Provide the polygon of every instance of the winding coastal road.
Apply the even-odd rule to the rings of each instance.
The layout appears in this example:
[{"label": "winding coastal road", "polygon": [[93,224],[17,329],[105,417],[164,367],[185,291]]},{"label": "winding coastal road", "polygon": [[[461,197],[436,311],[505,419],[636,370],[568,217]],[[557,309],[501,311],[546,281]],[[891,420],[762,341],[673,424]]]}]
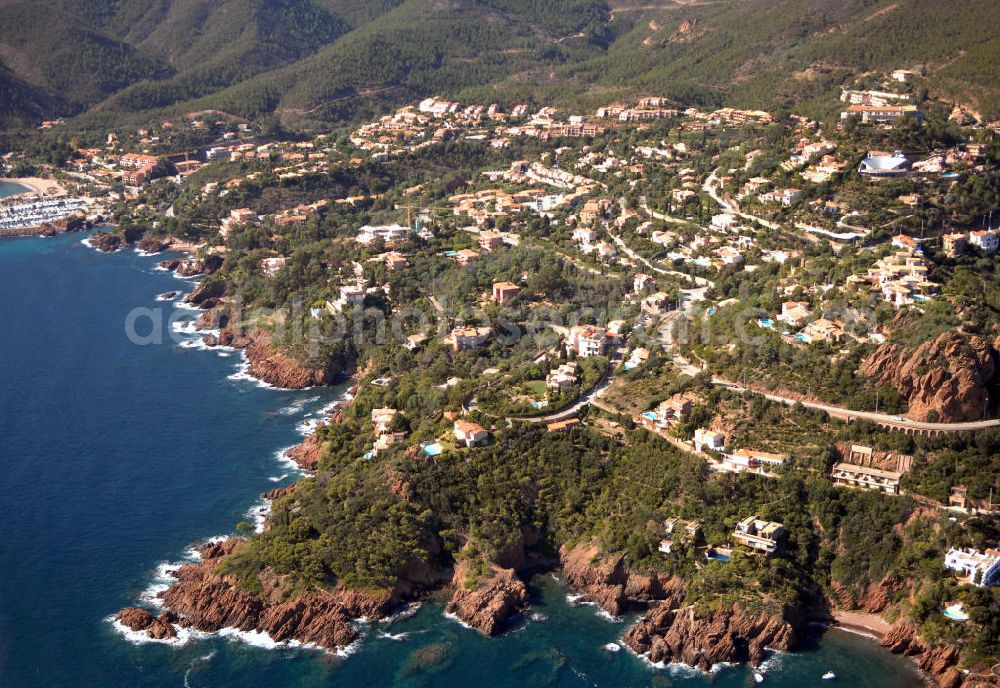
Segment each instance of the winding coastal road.
[{"label": "winding coastal road", "polygon": [[[930,436],[949,433],[976,432],[1000,427],[1000,419],[950,423],[920,421],[897,415],[847,409],[840,406],[790,397],[736,382],[714,375],[711,383],[733,391],[753,393],[772,401],[790,406],[800,404],[807,408],[823,411],[832,417],[849,422],[859,420],[870,422],[887,429],[902,431],[908,434]],[[673,364],[684,374],[693,377],[705,371],[681,355],[675,346],[673,330],[677,318],[690,312],[703,293],[702,289],[682,291],[682,309],[669,314],[664,318],[660,331],[660,340],[665,352],[671,352]]]}]

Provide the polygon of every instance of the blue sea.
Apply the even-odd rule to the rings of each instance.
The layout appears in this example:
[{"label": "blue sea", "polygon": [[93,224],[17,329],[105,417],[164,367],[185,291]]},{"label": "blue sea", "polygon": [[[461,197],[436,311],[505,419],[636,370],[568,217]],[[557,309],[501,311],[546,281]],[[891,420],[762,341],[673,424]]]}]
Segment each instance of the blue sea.
[{"label": "blue sea", "polygon": [[30,189],[14,183],[6,182],[0,182],[0,199],[5,197],[30,191]]},{"label": "blue sea", "polygon": [[[139,643],[120,634],[108,619],[122,607],[140,603],[156,588],[163,563],[184,560],[192,544],[230,532],[258,502],[260,493],[296,479],[292,468],[278,460],[279,451],[295,443],[343,388],[291,392],[265,388],[241,374],[239,353],[198,349],[194,336],[182,334],[156,345],[136,346],[126,335],[126,318],[138,307],[162,319],[190,320],[197,314],[155,297],[170,290],[191,291],[192,283],[155,268],[159,259],[127,250],[104,256],[81,244],[81,234],[53,238],[0,241],[0,576],[0,686],[217,688],[275,686],[533,686],[598,687],[660,686],[729,688],[757,685],[746,667],[728,667],[709,677],[682,667],[654,669],[623,649],[613,651],[629,620],[608,621],[591,606],[570,606],[562,583],[545,574],[532,580],[533,612],[504,637],[490,640],[444,617],[440,603],[429,599],[404,618],[362,626],[364,638],[349,656],[339,657],[313,650],[275,647],[264,638],[195,637],[182,644]],[[880,688],[913,688],[921,683],[909,661],[884,653],[868,638],[831,630],[800,654],[778,654],[769,660],[764,685],[792,688],[826,685]],[[829,669],[838,675],[833,685],[819,679]]]}]

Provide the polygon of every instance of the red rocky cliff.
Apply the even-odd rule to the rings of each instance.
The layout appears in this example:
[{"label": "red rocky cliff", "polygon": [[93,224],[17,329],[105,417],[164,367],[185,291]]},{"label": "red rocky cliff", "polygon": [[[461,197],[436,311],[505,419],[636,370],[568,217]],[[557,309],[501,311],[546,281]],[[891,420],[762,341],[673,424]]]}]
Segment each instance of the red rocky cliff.
[{"label": "red rocky cliff", "polygon": [[629,572],[626,568],[623,555],[605,555],[595,543],[581,543],[571,548],[563,546],[560,550],[562,572],[568,585],[611,615],[618,616],[632,608],[644,608],[651,602],[667,599],[673,600],[683,597],[683,586],[680,580],[660,574],[644,576]]},{"label": "red rocky cliff", "polygon": [[972,686],[973,683],[964,684],[964,676],[958,668],[959,652],[956,647],[949,645],[930,647],[926,645],[917,637],[915,629],[911,624],[896,625],[881,641],[882,646],[897,654],[912,657],[921,669],[941,688],[958,688],[964,685]]},{"label": "red rocky cliff", "polygon": [[[320,369],[308,367],[273,344],[268,334],[260,329],[245,330],[233,327],[226,327],[218,335],[208,334],[203,337],[204,343],[209,346],[221,345],[244,349],[249,367],[248,372],[255,378],[272,385],[287,389],[300,389],[331,384],[340,376],[349,372],[349,363],[339,362],[327,369]],[[220,314],[219,310],[213,309],[197,322],[200,327],[209,327],[214,323],[225,322],[225,316]]]},{"label": "red rocky cliff", "polygon": [[119,616],[119,620],[131,627],[144,625],[152,630],[165,621],[175,621],[202,631],[213,632],[225,628],[264,632],[276,641],[296,640],[305,643],[312,643],[331,650],[349,645],[359,637],[351,624],[356,617],[383,617],[396,602],[390,592],[364,593],[337,588],[329,591],[311,591],[286,598],[287,589],[283,580],[272,575],[261,574],[260,581],[265,592],[258,596],[238,586],[235,580],[216,570],[221,557],[229,553],[240,543],[237,539],[224,542],[207,545],[201,549],[203,562],[183,566],[176,573],[178,581],[162,594],[162,598],[167,610],[160,618],[147,618],[127,608]]},{"label": "red rocky cliff", "polygon": [[756,667],[765,659],[766,647],[787,652],[795,648],[796,635],[792,625],[782,619],[762,614],[750,614],[735,606],[708,613],[700,613],[693,607],[674,609],[669,600],[657,605],[641,620],[626,632],[623,638],[624,643],[638,654],[645,655],[652,662],[679,662],[708,671],[714,665],[725,662],[749,662]]},{"label": "red rocky cliff", "polygon": [[467,561],[463,561],[456,567],[452,583],[455,589],[454,595],[448,605],[447,611],[456,615],[459,619],[487,635],[491,636],[503,631],[511,615],[524,608],[528,600],[528,590],[512,569],[506,569],[494,565],[491,570],[491,577],[479,583],[474,589],[466,588],[465,583],[469,568]]},{"label": "red rocky cliff", "polygon": [[935,339],[921,344],[912,350],[898,344],[890,343],[883,344],[860,365],[859,374],[876,379],[878,384],[888,384],[898,391],[909,403],[908,416],[917,420],[936,419],[943,422],[975,421],[981,419],[988,399],[988,385],[994,380],[997,369],[996,343],[992,344],[980,337],[952,331],[943,333]]}]

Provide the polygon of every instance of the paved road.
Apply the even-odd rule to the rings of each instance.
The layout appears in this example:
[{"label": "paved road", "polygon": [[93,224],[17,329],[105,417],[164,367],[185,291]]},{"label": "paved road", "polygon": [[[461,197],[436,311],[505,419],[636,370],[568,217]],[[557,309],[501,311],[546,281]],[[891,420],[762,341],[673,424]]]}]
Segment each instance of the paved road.
[{"label": "paved road", "polygon": [[523,417],[509,417],[508,420],[532,423],[547,423],[556,422],[574,417],[586,406],[597,400],[605,393],[612,383],[622,360],[624,347],[620,347],[614,354],[610,362],[609,368],[604,377],[593,389],[578,398],[572,405],[552,414],[543,416]]},{"label": "paved road", "polygon": [[[609,227],[608,232],[615,244],[631,259],[640,263],[653,272],[660,274],[675,276],[691,280],[696,284],[700,286],[714,286],[713,282],[705,278],[694,276],[677,270],[660,268],[653,265],[652,262],[634,251],[626,244],[624,240],[612,232]],[[664,219],[669,217],[658,213],[655,214],[645,206],[645,199],[642,199],[643,209],[658,219]],[[622,197],[619,201],[620,206],[624,209],[626,200]],[[666,221],[683,222],[683,221],[672,218]]]},{"label": "paved road", "polygon": [[800,403],[805,407],[824,411],[833,417],[846,420],[863,420],[882,425],[887,425],[897,429],[912,431],[918,434],[925,433],[935,434],[940,433],[973,432],[1000,427],[1000,419],[995,419],[971,422],[949,423],[938,423],[913,420],[902,416],[863,411],[857,411],[838,406],[799,400],[746,387],[740,384],[714,376],[713,383],[736,391],[748,391],[762,396],[770,400],[788,405]]},{"label": "paved road", "polygon": [[740,211],[735,203],[722,199],[718,194],[715,185],[718,180],[716,173],[718,171],[713,171],[706,179],[703,185],[703,190],[726,212],[732,213],[745,220],[758,223],[767,228],[776,230],[782,227],[778,224]]}]

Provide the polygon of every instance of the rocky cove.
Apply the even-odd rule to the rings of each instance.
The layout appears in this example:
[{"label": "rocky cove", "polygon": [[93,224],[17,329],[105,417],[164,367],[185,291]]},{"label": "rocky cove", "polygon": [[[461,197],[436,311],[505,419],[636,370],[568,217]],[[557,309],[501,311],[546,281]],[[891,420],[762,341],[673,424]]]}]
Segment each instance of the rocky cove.
[{"label": "rocky cove", "polygon": [[[346,650],[361,638],[356,621],[386,619],[409,603],[440,591],[449,597],[444,609],[457,620],[486,635],[495,637],[510,629],[511,620],[528,610],[528,589],[515,570],[493,565],[490,576],[472,590],[464,585],[468,565],[461,561],[452,571],[430,567],[420,562],[410,562],[395,589],[377,592],[349,590],[341,587],[290,596],[280,576],[261,574],[262,595],[249,593],[235,580],[218,570],[222,558],[241,546],[238,537],[222,542],[200,547],[201,562],[181,566],[175,573],[177,580],[162,596],[165,610],[157,617],[144,608],[128,607],[117,615],[118,622],[134,631],[145,633],[150,639],[169,640],[185,627],[212,633],[228,628],[267,634],[274,642],[294,641],[336,653]],[[795,652],[806,629],[806,618],[792,614],[784,618],[749,612],[736,605],[706,611],[684,604],[684,583],[678,578],[629,574],[614,557],[599,566],[592,564],[593,546],[579,546],[563,550],[556,572],[572,590],[580,591],[574,603],[592,602],[611,617],[638,612],[642,616],[622,634],[621,643],[654,666],[687,665],[708,673],[723,664],[746,663],[759,668],[773,652]],[[957,670],[958,650],[947,646],[929,647],[916,638],[912,626],[897,625],[878,642],[889,651],[912,659],[928,679],[943,688],[977,685]],[[287,495],[288,491],[270,495],[277,498]]]},{"label": "rocky cove", "polygon": [[[741,662],[760,668],[774,652],[796,652],[811,625],[836,623],[827,612],[784,609],[778,614],[746,608],[737,603],[709,608],[686,602],[686,584],[681,578],[658,573],[642,574],[630,570],[622,555],[606,555],[594,542],[563,546],[554,560],[531,551],[538,535],[527,532],[470,584],[470,563],[460,557],[455,565],[444,566],[424,560],[411,559],[399,570],[394,587],[382,590],[352,590],[340,585],[324,590],[297,591],[286,578],[264,570],[253,583],[261,592],[250,592],[245,584],[225,572],[224,561],[245,543],[239,536],[199,547],[200,561],[178,567],[175,582],[160,596],[165,610],[157,617],[143,608],[126,608],[117,615],[118,622],[153,639],[171,639],[184,627],[212,634],[226,628],[266,634],[275,642],[293,641],[335,653],[342,652],[361,639],[357,621],[389,618],[411,603],[433,596],[441,598],[446,614],[487,636],[503,635],[530,611],[528,584],[532,575],[552,572],[574,593],[573,604],[593,604],[611,619],[637,616],[621,637],[621,644],[653,666],[684,665],[709,673],[722,665]],[[973,686],[957,668],[958,650],[950,646],[928,646],[917,637],[912,626],[903,622],[877,641],[889,652],[911,658],[929,680],[944,688]],[[845,588],[833,603],[873,612],[885,611],[896,582],[889,579],[853,598]],[[305,472],[315,472],[323,450],[315,433],[285,453]],[[297,483],[263,493],[268,500],[294,499]]]}]

